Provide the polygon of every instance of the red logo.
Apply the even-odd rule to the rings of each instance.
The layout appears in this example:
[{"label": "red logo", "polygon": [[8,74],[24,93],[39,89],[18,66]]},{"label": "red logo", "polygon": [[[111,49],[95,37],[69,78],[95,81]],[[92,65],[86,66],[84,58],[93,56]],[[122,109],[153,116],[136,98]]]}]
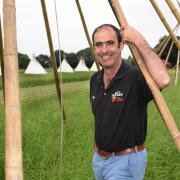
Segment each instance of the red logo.
[{"label": "red logo", "polygon": [[118,102],[123,102],[124,100],[123,95],[124,94],[119,91],[118,91],[113,94],[112,95],[112,101],[113,103]]}]

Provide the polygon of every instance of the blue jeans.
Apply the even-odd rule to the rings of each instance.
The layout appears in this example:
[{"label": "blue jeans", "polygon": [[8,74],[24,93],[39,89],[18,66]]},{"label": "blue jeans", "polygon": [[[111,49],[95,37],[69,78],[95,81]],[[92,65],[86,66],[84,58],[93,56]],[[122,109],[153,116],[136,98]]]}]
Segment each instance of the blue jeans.
[{"label": "blue jeans", "polygon": [[145,172],[146,165],[147,159],[147,152],[145,148],[143,151],[140,151],[135,153],[124,155],[113,156],[106,158],[102,157],[97,153],[96,153],[93,155],[92,166],[95,177],[96,180],[143,180],[143,179]]}]

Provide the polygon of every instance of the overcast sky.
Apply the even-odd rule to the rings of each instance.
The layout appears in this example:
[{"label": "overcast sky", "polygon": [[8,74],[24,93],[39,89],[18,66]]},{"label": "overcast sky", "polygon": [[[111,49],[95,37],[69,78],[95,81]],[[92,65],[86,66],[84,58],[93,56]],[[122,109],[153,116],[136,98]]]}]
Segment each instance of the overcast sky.
[{"label": "overcast sky", "polygon": [[[31,58],[33,54],[37,55],[41,54],[45,54],[49,55],[48,42],[47,40],[45,27],[42,12],[40,0],[16,0],[16,11],[17,31],[17,35],[18,51],[22,53],[28,54]],[[167,31],[157,15],[150,2],[146,0],[119,0],[120,3],[125,14],[129,24],[139,30],[144,36],[152,47],[156,45],[160,37],[166,34],[168,34]],[[67,52],[76,52],[89,46],[88,45],[79,14],[75,1],[76,0],[56,0],[58,13],[58,18],[60,33],[60,48]],[[79,0],[87,25],[90,36],[96,27],[103,23],[111,23],[117,26],[119,26],[114,16],[107,0]],[[45,0],[47,8],[52,35],[54,47],[55,50],[58,49],[57,30],[56,20],[55,15],[55,11],[54,0]],[[171,27],[174,28],[177,22],[174,16],[171,12],[164,0],[156,0],[160,9],[163,13]],[[128,48],[125,48],[123,52],[123,57],[127,57],[129,54]],[[177,0],[171,0],[176,6],[178,9]],[[2,11],[3,1],[1,0],[0,9],[2,15]]]}]

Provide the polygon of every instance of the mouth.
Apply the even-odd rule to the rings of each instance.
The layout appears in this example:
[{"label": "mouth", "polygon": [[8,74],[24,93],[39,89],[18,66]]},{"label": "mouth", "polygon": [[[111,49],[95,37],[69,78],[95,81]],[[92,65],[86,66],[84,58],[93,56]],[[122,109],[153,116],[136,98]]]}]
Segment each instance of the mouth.
[{"label": "mouth", "polygon": [[111,58],[111,54],[103,54],[99,56],[101,57],[101,59],[105,61],[110,59]]},{"label": "mouth", "polygon": [[103,56],[102,57],[103,60],[107,60],[112,56],[108,55],[105,55]]}]

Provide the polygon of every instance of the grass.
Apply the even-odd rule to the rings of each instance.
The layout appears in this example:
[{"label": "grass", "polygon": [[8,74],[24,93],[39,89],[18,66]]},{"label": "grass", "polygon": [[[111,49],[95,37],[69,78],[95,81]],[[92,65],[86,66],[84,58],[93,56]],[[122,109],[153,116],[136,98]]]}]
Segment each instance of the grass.
[{"label": "grass", "polygon": [[[28,74],[24,74],[23,70],[22,72],[21,70],[19,74],[20,87],[23,88],[39,86],[47,85],[56,83],[55,82],[54,77],[54,75],[52,71],[47,72],[49,73],[47,74],[38,75]],[[93,73],[94,72],[76,72],[72,73],[62,73],[62,79],[63,83],[72,82],[80,81],[84,81],[89,79]],[[0,89],[2,89],[2,81],[0,81]],[[60,79],[60,74],[59,77]]]},{"label": "grass", "polygon": [[[77,81],[77,77],[66,74],[68,79],[71,81],[63,85],[63,90],[65,109],[67,118],[64,129],[63,162],[61,166],[60,155],[60,135],[61,125],[60,121],[61,117],[58,100],[56,94],[55,85],[51,83],[47,84],[44,82],[39,86],[39,81],[45,81],[53,78],[48,76],[42,80],[33,75],[29,80],[27,76],[21,75],[21,83],[22,83],[20,91],[22,108],[23,140],[24,174],[24,179],[29,180],[94,180],[91,168],[92,147],[93,141],[94,122],[89,102],[89,81]],[[146,142],[146,146],[148,151],[148,162],[146,171],[145,180],[178,180],[180,176],[180,156],[153,102],[149,104],[148,115],[148,133]],[[180,105],[180,95],[177,93],[180,92],[180,83],[176,88],[173,84],[162,92],[179,129],[180,129],[180,113],[179,109]],[[1,148],[0,155],[0,179],[4,180],[4,148]],[[0,147],[4,147],[4,119],[0,118]],[[0,108],[0,117],[4,116],[3,108]],[[28,83],[35,80],[33,87],[29,87]],[[0,91],[0,102],[2,107],[2,91]],[[81,73],[77,76],[90,76],[85,73]]]}]

